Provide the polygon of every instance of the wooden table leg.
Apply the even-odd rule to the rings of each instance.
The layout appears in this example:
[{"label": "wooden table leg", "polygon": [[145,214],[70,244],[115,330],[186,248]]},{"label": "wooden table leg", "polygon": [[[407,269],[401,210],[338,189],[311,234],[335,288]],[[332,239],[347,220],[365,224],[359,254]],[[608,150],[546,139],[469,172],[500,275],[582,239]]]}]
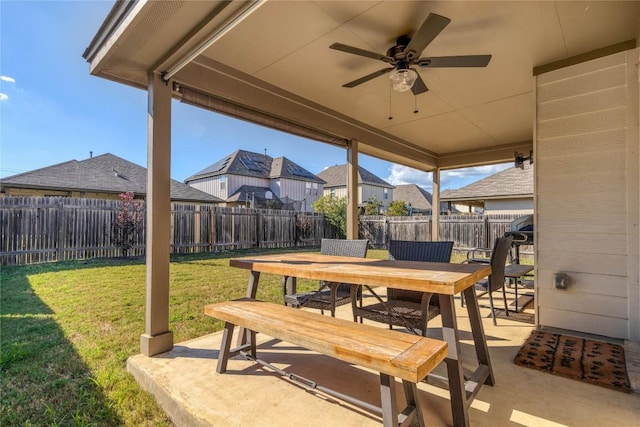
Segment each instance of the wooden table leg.
[{"label": "wooden table leg", "polygon": [[[297,277],[291,276],[283,276],[282,281],[283,297],[283,299],[285,295],[293,295],[297,293]],[[285,301],[285,305],[287,305],[286,303]]]},{"label": "wooden table leg", "polygon": [[[247,286],[246,297],[249,298],[255,299],[256,297],[260,273],[256,271],[251,271],[250,274]],[[247,336],[245,328],[240,327],[238,330],[238,338],[237,343],[238,347],[242,346],[247,343]]]},{"label": "wooden table leg", "polygon": [[479,365],[484,366],[488,369],[488,376],[484,383],[491,386],[495,385],[495,381],[490,360],[486,337],[484,333],[482,321],[476,294],[475,289],[471,287],[463,291],[465,300],[467,304],[467,309],[470,321],[471,330],[474,342],[475,349]]},{"label": "wooden table leg", "polygon": [[464,372],[460,356],[459,335],[455,313],[455,306],[453,296],[440,294],[439,299],[442,321],[443,338],[448,343],[448,355],[445,361],[447,370],[448,384],[449,388],[454,426],[469,426],[469,421],[467,406],[467,400],[465,388]]}]

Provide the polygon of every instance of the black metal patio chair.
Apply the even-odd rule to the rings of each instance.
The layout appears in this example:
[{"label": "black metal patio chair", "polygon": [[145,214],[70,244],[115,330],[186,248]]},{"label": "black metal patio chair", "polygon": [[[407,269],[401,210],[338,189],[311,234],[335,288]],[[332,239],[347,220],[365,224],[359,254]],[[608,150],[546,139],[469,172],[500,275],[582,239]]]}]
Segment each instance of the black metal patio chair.
[{"label": "black metal patio chair", "polygon": [[[332,282],[327,282],[321,281],[318,290],[309,292],[291,294],[287,295],[284,291],[284,301],[286,305],[297,308],[304,307],[318,309],[324,314],[324,310],[330,311],[332,317],[335,317],[335,308],[347,304],[351,301],[351,285]],[[344,256],[353,257],[366,258],[368,247],[368,240],[364,239],[347,240],[337,239],[321,239],[321,254],[326,255]]]},{"label": "black metal patio chair", "polygon": [[[509,313],[506,296],[505,281],[505,271],[507,258],[510,256],[513,238],[512,236],[504,236],[496,239],[490,258],[491,272],[489,277],[478,282],[474,286],[476,291],[480,291],[479,296],[486,294],[489,296],[489,302],[493,324],[497,325],[493,298],[492,293],[502,288],[503,299],[505,310],[507,317]],[[461,298],[461,303],[464,307],[464,298]],[[468,262],[473,263],[478,261],[469,260]]]},{"label": "black metal patio chair", "polygon": [[[433,294],[415,291],[387,288],[387,301],[383,300],[373,292],[378,302],[370,305],[358,306],[352,297],[352,306],[354,318],[367,319],[388,324],[391,330],[394,326],[404,327],[415,333],[420,330],[422,336],[426,336],[427,322],[441,313],[437,295],[432,298]],[[439,262],[450,262],[454,241],[409,241],[391,240],[389,244],[389,260]],[[356,287],[353,287],[352,293],[356,292]]]}]

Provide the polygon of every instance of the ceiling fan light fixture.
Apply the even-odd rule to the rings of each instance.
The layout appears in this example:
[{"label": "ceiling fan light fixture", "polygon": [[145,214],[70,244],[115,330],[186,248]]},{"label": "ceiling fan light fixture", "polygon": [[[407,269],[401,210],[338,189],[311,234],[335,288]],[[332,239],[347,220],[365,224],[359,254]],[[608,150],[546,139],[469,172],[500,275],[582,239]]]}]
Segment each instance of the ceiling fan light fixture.
[{"label": "ceiling fan light fixture", "polygon": [[392,72],[389,77],[392,87],[396,91],[400,92],[404,92],[411,89],[417,78],[417,72],[411,69],[399,69]]}]

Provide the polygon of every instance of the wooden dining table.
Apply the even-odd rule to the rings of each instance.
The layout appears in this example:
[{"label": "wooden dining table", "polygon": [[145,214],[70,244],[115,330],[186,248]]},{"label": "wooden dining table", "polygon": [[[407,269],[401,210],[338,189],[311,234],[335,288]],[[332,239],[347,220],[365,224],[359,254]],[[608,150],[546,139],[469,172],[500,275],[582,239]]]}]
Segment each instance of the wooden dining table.
[{"label": "wooden dining table", "polygon": [[[295,278],[301,278],[370,286],[393,288],[434,293],[438,295],[442,319],[442,335],[448,346],[448,355],[445,361],[447,372],[446,385],[450,393],[454,426],[469,426],[468,408],[483,384],[493,386],[495,382],[475,290],[473,284],[491,274],[490,264],[461,264],[387,260],[323,255],[316,253],[284,253],[282,254],[234,258],[230,260],[230,266],[250,270],[246,294],[247,298],[255,298],[261,273],[268,273],[282,276],[288,292],[295,292]],[[474,372],[466,378],[460,358],[460,332],[457,325],[454,296],[464,294],[478,365]],[[430,376],[427,381],[442,386],[442,381]],[[245,333],[240,333],[240,340],[244,340]]]}]

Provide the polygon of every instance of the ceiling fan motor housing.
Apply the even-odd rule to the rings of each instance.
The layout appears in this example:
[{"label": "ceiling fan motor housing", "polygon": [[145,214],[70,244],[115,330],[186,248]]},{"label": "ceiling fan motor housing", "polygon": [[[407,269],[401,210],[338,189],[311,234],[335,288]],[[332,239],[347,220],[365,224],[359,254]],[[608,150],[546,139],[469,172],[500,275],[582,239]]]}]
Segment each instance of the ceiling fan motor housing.
[{"label": "ceiling fan motor housing", "polygon": [[405,59],[406,55],[404,51],[407,46],[412,39],[408,36],[405,35],[398,37],[396,41],[396,45],[392,46],[387,52],[387,56],[394,58],[397,61],[401,61]]}]

